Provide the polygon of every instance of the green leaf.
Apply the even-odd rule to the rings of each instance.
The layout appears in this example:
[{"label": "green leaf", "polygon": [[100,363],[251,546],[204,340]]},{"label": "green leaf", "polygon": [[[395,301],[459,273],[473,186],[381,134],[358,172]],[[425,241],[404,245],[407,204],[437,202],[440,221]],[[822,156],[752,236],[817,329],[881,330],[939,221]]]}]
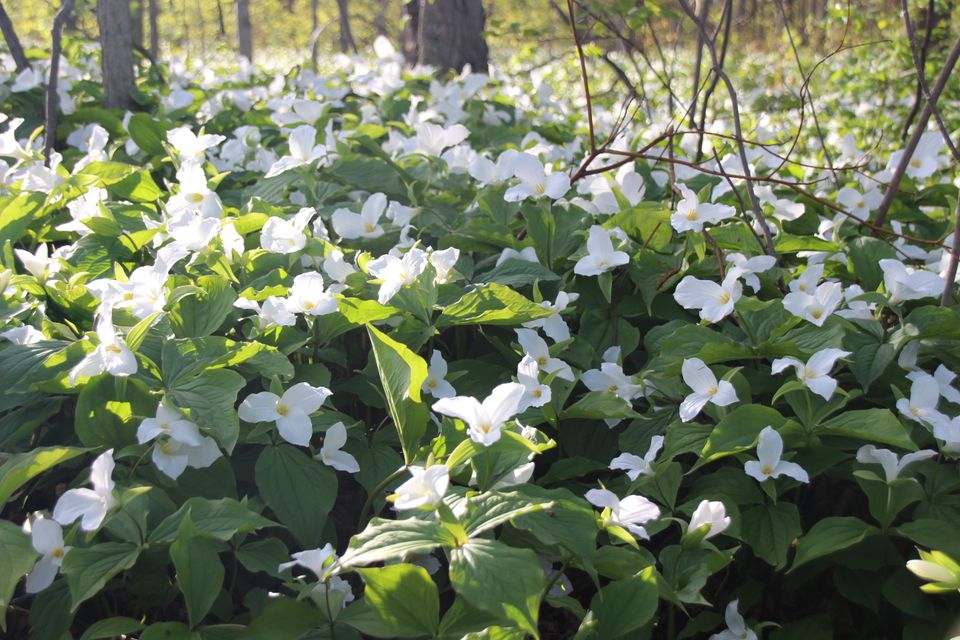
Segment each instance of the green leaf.
[{"label": "green leaf", "polygon": [[605,586],[593,597],[590,608],[598,622],[597,633],[600,638],[611,639],[617,638],[638,630],[649,622],[657,612],[659,593],[654,567],[648,567],[638,574],[625,579],[614,581]]},{"label": "green leaf", "polygon": [[472,539],[467,543],[450,551],[449,579],[455,591],[473,606],[488,612],[499,618],[511,620],[528,633],[538,638],[538,614],[541,594],[545,586],[543,573],[536,554],[530,550],[511,547],[499,541],[483,539]]},{"label": "green leaf", "polygon": [[199,294],[181,298],[173,307],[170,314],[170,321],[178,335],[189,337],[200,337],[212,334],[221,326],[227,317],[234,309],[233,304],[238,296],[227,279],[219,276],[201,276],[196,283],[202,290]]},{"label": "green leaf", "polygon": [[452,546],[457,542],[452,533],[438,522],[412,519],[402,520],[392,520],[373,518],[364,530],[351,539],[347,550],[336,564],[336,571],[340,572],[360,566],[396,559],[402,559],[409,555],[430,553],[438,546]]},{"label": "green leaf", "polygon": [[540,306],[505,286],[494,283],[477,286],[458,300],[445,308],[437,322],[437,327],[482,324],[516,326],[529,321],[550,316],[553,312]]},{"label": "green leaf", "polygon": [[778,430],[787,421],[779,412],[771,408],[759,405],[745,405],[736,408],[720,421],[712,431],[705,444],[695,467],[731,455],[752,449],[756,443],[760,432],[768,425]]},{"label": "green leaf", "polygon": [[406,465],[411,462],[425,432],[429,416],[426,406],[421,402],[420,390],[428,375],[428,367],[424,360],[405,345],[394,340],[368,323],[367,328],[380,379],[390,415],[398,431]]},{"label": "green leaf", "polygon": [[145,625],[137,620],[129,617],[111,617],[96,622],[89,626],[79,640],[103,640],[110,639],[129,634],[134,633],[143,629]]},{"label": "green leaf", "polygon": [[121,572],[130,568],[136,563],[140,550],[137,545],[128,543],[105,542],[86,548],[75,548],[65,555],[62,566],[62,572],[66,575],[72,599],[71,611],[76,611],[81,604],[101,591],[109,580]]},{"label": "green leaf", "polygon": [[239,421],[235,408],[238,391],[246,385],[244,378],[236,372],[223,369],[209,370],[180,382],[168,391],[169,398],[176,407],[189,410],[190,418],[200,426],[209,430],[211,434],[227,452],[231,453],[239,436]]},{"label": "green leaf", "polygon": [[749,544],[755,555],[778,569],[783,568],[787,562],[787,553],[795,538],[802,532],[799,512],[796,506],[791,503],[782,501],[774,504],[767,504],[750,508],[742,513],[741,530],[741,538]]},{"label": "green leaf", "polygon": [[166,140],[167,131],[164,126],[149,114],[139,113],[133,115],[128,122],[127,127],[131,138],[140,149],[149,155],[163,156],[165,152],[162,142]]},{"label": "green leaf", "polygon": [[324,524],[337,496],[338,483],[336,473],[324,464],[313,459],[291,445],[265,447],[258,458],[255,467],[256,483],[261,495],[281,522],[286,525],[304,547],[309,548],[321,546]]},{"label": "green leaf", "polygon": [[853,267],[853,271],[861,280],[866,291],[874,291],[883,281],[883,273],[878,262],[883,259],[897,259],[897,253],[886,241],[866,235],[861,235],[850,240],[847,245],[847,252]]},{"label": "green leaf", "polygon": [[302,637],[309,631],[325,626],[326,620],[317,608],[306,602],[298,601],[289,598],[281,597],[271,601],[238,637],[243,640],[296,640]]},{"label": "green leaf", "polygon": [[893,345],[886,343],[869,342],[853,349],[849,365],[850,369],[865,392],[869,390],[870,385],[883,373],[893,360],[896,354]]},{"label": "green leaf", "polygon": [[285,544],[276,538],[267,538],[243,544],[237,551],[237,559],[247,570],[254,573],[263,572],[275,577],[280,577],[278,568],[280,564],[290,559],[290,553]]},{"label": "green leaf", "polygon": [[474,277],[473,280],[478,283],[494,283],[510,287],[519,287],[533,284],[538,281],[544,282],[558,280],[559,276],[546,267],[538,263],[512,258],[503,262],[490,271]]},{"label": "green leaf", "polygon": [[84,386],[78,398],[74,419],[75,432],[83,445],[92,448],[119,448],[136,443],[136,428],[139,424],[141,416],[151,416],[155,413],[157,402],[150,394],[149,388],[140,380],[128,378],[118,387],[117,379],[109,375],[101,375]]},{"label": "green leaf", "polygon": [[627,401],[611,392],[603,391],[591,391],[586,394],[578,401],[564,410],[561,415],[560,419],[615,419],[636,418],[640,415],[635,412]]},{"label": "green leaf", "polygon": [[8,241],[15,243],[28,228],[43,208],[45,197],[44,193],[23,193],[13,198],[0,198],[0,248]]},{"label": "green leaf", "polygon": [[86,449],[71,447],[40,447],[27,452],[13,455],[0,467],[0,505],[4,504],[21,486],[34,477],[51,468],[86,452]]},{"label": "green leaf", "polygon": [[190,528],[189,521],[185,519],[178,537],[170,546],[170,555],[176,571],[176,583],[184,598],[191,627],[196,627],[207,614],[223,588],[224,568],[217,552],[217,548],[212,540],[191,532],[185,532],[184,528]]},{"label": "green leaf", "polygon": [[188,513],[195,531],[208,534],[220,540],[228,540],[238,533],[249,533],[265,527],[276,526],[274,522],[249,509],[246,505],[230,498],[216,500],[197,497],[188,500],[174,513],[163,520],[149,535],[149,543],[170,543],[176,539],[182,522]]},{"label": "green leaf", "polygon": [[439,628],[439,598],[437,588],[430,576],[424,568],[413,564],[398,564],[380,568],[357,569],[366,586],[364,593],[366,600],[381,621],[398,637],[418,637],[426,635],[435,636]]},{"label": "green leaf", "polygon": [[921,518],[914,521],[905,523],[895,529],[898,534],[907,538],[916,544],[929,549],[935,549],[943,552],[955,559],[960,560],[960,539],[957,535],[956,527],[947,522],[930,518]]},{"label": "green leaf", "polygon": [[860,542],[879,531],[876,527],[869,525],[858,518],[852,517],[828,517],[819,521],[803,536],[798,540],[796,556],[791,571],[806,563],[852,546]]},{"label": "green leaf", "polygon": [[0,521],[0,629],[6,632],[6,611],[17,585],[21,578],[29,573],[33,567],[38,555],[32,548],[30,537],[24,534],[20,527],[8,521]]},{"label": "green leaf", "polygon": [[815,432],[822,435],[833,435],[847,437],[890,445],[909,451],[916,451],[918,446],[909,438],[909,432],[892,412],[886,409],[866,409],[868,410],[847,411],[827,421],[815,428]]},{"label": "green leaf", "polygon": [[535,511],[552,507],[552,502],[532,499],[524,495],[519,491],[502,492],[494,491],[488,491],[478,496],[467,498],[467,513],[461,517],[461,523],[469,536],[473,537],[510,521],[516,517]]}]

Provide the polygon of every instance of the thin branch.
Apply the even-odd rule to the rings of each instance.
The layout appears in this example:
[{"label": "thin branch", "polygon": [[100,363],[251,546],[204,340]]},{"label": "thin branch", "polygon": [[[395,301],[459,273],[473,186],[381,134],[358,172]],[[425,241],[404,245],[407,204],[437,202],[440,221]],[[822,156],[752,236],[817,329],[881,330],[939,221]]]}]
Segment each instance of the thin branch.
[{"label": "thin branch", "polygon": [[[926,66],[927,56],[932,38],[933,29],[937,20],[937,15],[935,9],[935,0],[929,0],[928,4],[925,34],[923,42],[919,52],[919,58],[920,62],[917,66],[923,70]],[[910,131],[910,127],[920,108],[923,95],[923,87],[918,78],[914,99],[911,109],[903,124],[901,132],[901,142],[905,142]],[[911,49],[916,63],[917,55],[914,37],[910,36]],[[905,10],[905,21],[909,21],[909,16]],[[912,29],[908,27],[908,35]]]},{"label": "thin branch", "polygon": [[958,261],[960,261],[960,196],[958,196],[955,213],[955,226],[953,234],[952,250],[945,278],[944,289],[941,298],[941,306],[945,307],[950,305],[953,299],[953,290],[957,273],[958,265]]},{"label": "thin branch", "polygon": [[15,63],[16,69],[18,73],[28,69],[30,65],[17,35],[13,24],[1,1],[0,4],[0,30],[7,44]]},{"label": "thin branch", "polygon": [[592,154],[597,152],[591,97],[585,58],[581,41],[577,29],[573,0],[567,0],[567,4],[570,24],[578,56],[586,102],[590,150]]},{"label": "thin branch", "polygon": [[61,6],[54,19],[52,31],[50,74],[46,89],[45,111],[44,146],[44,164],[49,168],[52,153],[56,141],[57,119],[59,104],[59,96],[57,91],[59,66],[62,50],[62,30],[74,5],[74,0],[63,0]]}]

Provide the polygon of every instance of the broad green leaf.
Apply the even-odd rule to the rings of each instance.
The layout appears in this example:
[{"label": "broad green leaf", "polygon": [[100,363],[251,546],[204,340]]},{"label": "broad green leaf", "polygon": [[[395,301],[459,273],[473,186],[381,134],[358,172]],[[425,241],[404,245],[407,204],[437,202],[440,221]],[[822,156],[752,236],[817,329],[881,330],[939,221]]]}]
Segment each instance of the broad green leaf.
[{"label": "broad green leaf", "polygon": [[199,497],[189,499],[177,511],[166,518],[149,534],[149,543],[171,543],[177,538],[180,525],[188,513],[194,528],[197,532],[204,533],[221,540],[228,540],[237,533],[249,533],[265,527],[276,526],[274,522],[249,509],[245,504],[229,498],[214,500]]},{"label": "broad green leaf", "polygon": [[474,277],[473,280],[478,283],[494,283],[509,287],[519,287],[533,284],[538,281],[544,282],[558,280],[559,276],[546,267],[538,263],[512,258],[503,262],[490,271]]},{"label": "broad green leaf", "polygon": [[611,392],[603,391],[590,391],[574,404],[566,408],[560,415],[560,419],[616,419],[635,418],[639,416],[627,401]]},{"label": "broad green leaf", "polygon": [[850,359],[849,368],[866,393],[869,389],[871,384],[880,377],[893,360],[896,354],[893,345],[886,343],[869,342],[855,348]]},{"label": "broad green leaf", "polygon": [[759,405],[744,405],[736,408],[720,421],[712,431],[703,448],[697,466],[731,455],[745,451],[754,447],[760,432],[768,425],[777,430],[787,421],[779,412],[771,408]]},{"label": "broad green leaf", "polygon": [[64,556],[62,571],[67,577],[72,600],[71,611],[76,611],[81,604],[101,591],[109,580],[121,572],[130,568],[135,564],[140,552],[138,545],[127,543],[105,542],[89,547],[72,549]]},{"label": "broad green leaf", "polygon": [[920,546],[929,549],[935,549],[943,552],[960,562],[960,539],[957,535],[956,528],[950,523],[930,518],[921,518],[914,521],[905,523],[896,528],[896,533],[905,537]]},{"label": "broad green leaf", "polygon": [[293,446],[279,445],[264,448],[257,460],[255,468],[256,483],[261,495],[281,522],[288,527],[304,548],[313,548],[321,545],[324,524],[337,496],[338,483],[335,471],[322,463],[311,458]]},{"label": "broad green leaf", "polygon": [[280,597],[273,600],[255,617],[251,623],[238,637],[242,640],[297,640],[305,635],[309,631],[326,626],[326,621],[321,613],[316,607],[309,603],[284,597]]},{"label": "broad green leaf", "polygon": [[742,512],[741,537],[751,548],[756,556],[779,569],[786,565],[788,551],[793,542],[801,534],[800,514],[796,506],[789,502],[781,501],[776,503],[756,506]]},{"label": "broad green leaf", "polygon": [[84,446],[92,448],[119,448],[136,443],[136,430],[142,416],[153,416],[157,406],[157,400],[151,396],[149,388],[140,380],[128,378],[118,385],[118,378],[108,375],[101,375],[84,385],[77,402],[74,419],[74,428],[77,436]]},{"label": "broad green leaf", "polygon": [[250,572],[263,572],[275,577],[279,577],[279,565],[289,560],[291,554],[285,544],[276,538],[267,538],[262,540],[258,540],[244,544],[237,551],[237,560]]},{"label": "broad green leaf", "polygon": [[196,282],[202,291],[198,294],[181,298],[173,307],[170,314],[170,321],[178,335],[189,337],[200,337],[210,335],[220,327],[234,308],[233,304],[237,296],[228,279],[218,276],[201,276]]},{"label": "broad green leaf", "polygon": [[30,226],[33,221],[42,211],[45,199],[45,194],[32,192],[30,193],[22,193],[16,197],[4,198],[0,199],[0,248],[8,241],[15,243]]},{"label": "broad green leaf", "polygon": [[402,559],[410,555],[431,553],[438,546],[452,546],[457,542],[450,531],[437,522],[416,519],[392,520],[373,518],[364,530],[351,539],[347,550],[336,564],[336,571],[341,572],[357,567],[395,559]]},{"label": "broad green leaf", "polygon": [[27,452],[13,455],[0,467],[0,504],[4,504],[21,486],[34,477],[51,468],[86,452],[86,449],[71,447],[40,447]]},{"label": "broad green leaf", "polygon": [[54,372],[45,370],[44,366],[47,360],[56,354],[62,353],[70,346],[70,342],[55,340],[44,340],[28,345],[19,345],[11,344],[0,351],[0,387],[4,394],[17,393],[26,393],[29,389],[29,385],[25,384],[26,380],[40,377],[41,381],[54,377]]},{"label": "broad green leaf", "polygon": [[858,518],[852,517],[828,517],[819,521],[803,536],[798,540],[796,556],[790,571],[794,570],[806,563],[852,546],[860,542],[879,531],[876,527],[869,525]]},{"label": "broad green leaf", "polygon": [[910,439],[908,431],[897,417],[890,411],[886,409],[866,409],[868,410],[847,411],[819,425],[815,430],[817,434],[842,436],[890,445],[909,451],[917,450],[916,444]]},{"label": "broad green leaf", "polygon": [[380,379],[390,415],[398,431],[406,465],[410,463],[426,430],[429,413],[420,396],[420,390],[428,375],[426,362],[402,343],[397,342],[368,323],[367,328]]},{"label": "broad green leaf", "polygon": [[6,632],[6,611],[18,583],[21,579],[31,571],[38,556],[32,547],[30,537],[24,533],[20,527],[8,521],[0,521],[0,629]]},{"label": "broad green leaf", "polygon": [[80,638],[80,640],[106,640],[134,633],[143,629],[145,625],[137,620],[129,617],[124,617],[120,616],[103,619],[96,622],[89,626]]},{"label": "broad green leaf", "polygon": [[210,433],[227,452],[231,453],[239,436],[239,420],[235,408],[238,391],[246,385],[244,378],[236,372],[224,369],[209,370],[180,382],[168,391],[168,396],[173,405],[181,409],[189,410],[190,417],[199,426],[207,429]]},{"label": "broad green leaf", "polygon": [[138,147],[147,154],[161,156],[165,154],[163,143],[166,139],[167,129],[151,115],[144,113],[137,113],[132,116],[128,122],[127,127],[131,138]]},{"label": "broad green leaf", "polygon": [[622,637],[641,628],[651,620],[657,611],[659,593],[654,567],[648,567],[639,574],[607,584],[593,597],[590,608],[598,622],[597,631],[600,638],[611,639]]},{"label": "broad green leaf", "polygon": [[437,588],[427,571],[420,566],[402,563],[379,568],[356,569],[366,585],[364,593],[365,598],[380,620],[392,630],[396,637],[418,637],[426,635],[432,636],[436,634],[439,627],[439,598]]},{"label": "broad green leaf", "polygon": [[191,627],[196,627],[203,619],[213,605],[223,587],[224,569],[215,545],[211,539],[183,530],[191,527],[186,519],[178,537],[170,546],[170,555],[176,571],[176,583],[184,598]]},{"label": "broad green leaf", "polygon": [[460,520],[468,535],[472,537],[501,525],[512,520],[516,517],[538,510],[550,508],[553,503],[548,501],[532,500],[519,491],[500,492],[496,491],[488,491],[478,496],[467,498],[467,510]]},{"label": "broad green leaf", "polygon": [[898,259],[897,253],[887,241],[867,235],[860,235],[849,241],[847,245],[847,253],[853,267],[853,271],[863,284],[863,288],[867,291],[874,291],[883,281],[883,273],[878,262],[883,259]]},{"label": "broad green leaf", "polygon": [[437,322],[437,327],[479,324],[518,326],[525,322],[550,316],[553,312],[540,306],[505,286],[494,283],[477,286],[454,303],[446,307]]},{"label": "broad green leaf", "polygon": [[483,539],[472,539],[467,543],[450,551],[449,579],[455,591],[471,605],[501,618],[510,620],[526,632],[538,638],[538,615],[541,595],[545,586],[543,573],[537,555],[531,550],[511,547],[499,541]]}]

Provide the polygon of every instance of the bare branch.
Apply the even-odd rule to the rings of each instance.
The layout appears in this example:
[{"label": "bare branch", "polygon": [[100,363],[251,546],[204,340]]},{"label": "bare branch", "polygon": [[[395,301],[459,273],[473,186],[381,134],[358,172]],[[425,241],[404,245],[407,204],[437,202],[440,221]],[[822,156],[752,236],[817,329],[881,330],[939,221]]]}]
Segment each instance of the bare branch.
[{"label": "bare branch", "polygon": [[62,30],[74,5],[74,0],[63,0],[61,6],[54,19],[52,31],[51,59],[49,80],[47,84],[45,97],[44,160],[45,166],[49,167],[52,154],[56,139],[58,110],[59,106],[59,96],[57,91],[59,66],[62,50]]}]

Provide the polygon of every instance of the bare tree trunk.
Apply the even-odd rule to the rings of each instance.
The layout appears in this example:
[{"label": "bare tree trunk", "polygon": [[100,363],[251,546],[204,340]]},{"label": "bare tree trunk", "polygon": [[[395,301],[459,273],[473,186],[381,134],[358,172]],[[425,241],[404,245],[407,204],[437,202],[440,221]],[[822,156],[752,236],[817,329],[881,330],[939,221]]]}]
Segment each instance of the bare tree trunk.
[{"label": "bare tree trunk", "polygon": [[406,23],[404,37],[404,54],[409,64],[421,63],[436,66],[441,73],[450,70],[460,71],[468,63],[474,72],[485,73],[488,69],[488,48],[482,34],[485,23],[485,13],[480,0],[436,0],[431,3],[420,0],[412,0],[405,5],[409,19]]},{"label": "bare tree trunk", "polygon": [[236,0],[238,44],[240,55],[246,57],[251,63],[253,60],[252,30],[249,12],[249,0]]},{"label": "bare tree trunk", "polygon": [[319,30],[319,0],[311,0],[311,37],[309,42],[311,54],[311,62],[313,70],[317,70]]},{"label": "bare tree trunk", "polygon": [[0,3],[0,31],[9,48],[18,72],[22,72],[30,66],[13,25],[1,1]]},{"label": "bare tree trunk", "polygon": [[158,28],[159,16],[159,0],[149,0],[148,10],[149,14],[150,42],[150,52],[154,60],[158,59],[160,41]]},{"label": "bare tree trunk", "polygon": [[373,21],[374,27],[378,36],[388,36],[387,27],[387,18],[390,7],[389,4],[389,0],[380,0],[380,9],[377,15],[375,16]]},{"label": "bare tree trunk", "polygon": [[350,26],[348,0],[337,0],[339,15],[339,39],[340,49],[342,53],[346,53],[351,49],[357,54],[357,47],[353,37]]},{"label": "bare tree trunk", "polygon": [[58,110],[59,106],[58,79],[63,27],[73,10],[74,0],[63,0],[61,7],[54,19],[52,31],[50,73],[46,89],[45,106],[44,147],[44,164],[49,168],[56,139]]},{"label": "bare tree trunk", "polygon": [[143,30],[144,17],[143,4],[145,0],[129,0],[131,20],[131,40],[134,47],[143,47],[144,39],[144,28]]},{"label": "bare tree trunk", "polygon": [[133,106],[132,95],[135,88],[131,35],[130,30],[131,22],[128,0],[97,0],[97,16],[100,32],[101,54],[104,94],[104,105],[109,108],[127,109]]}]

